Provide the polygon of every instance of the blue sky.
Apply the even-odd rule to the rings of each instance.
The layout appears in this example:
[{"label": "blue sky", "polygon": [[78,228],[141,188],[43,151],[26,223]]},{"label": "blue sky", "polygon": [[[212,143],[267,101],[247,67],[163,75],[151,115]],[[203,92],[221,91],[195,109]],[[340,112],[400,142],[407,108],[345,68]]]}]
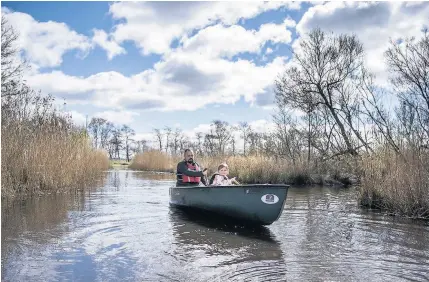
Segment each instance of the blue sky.
[{"label": "blue sky", "polygon": [[[302,36],[313,27],[320,27],[335,32],[356,33],[366,47],[368,67],[375,73],[381,85],[387,80],[387,73],[381,56],[391,38],[418,35],[422,27],[428,24],[429,12],[428,3],[355,2],[351,3],[331,2],[118,2],[8,2],[2,1],[2,12],[20,34],[19,47],[32,66],[32,70],[25,77],[32,87],[54,95],[59,100],[67,103],[63,110],[71,112],[76,123],[83,124],[86,117],[103,117],[118,124],[127,124],[137,132],[139,138],[150,139],[153,128],[178,127],[191,136],[196,132],[206,130],[213,120],[220,119],[235,124],[241,121],[248,121],[256,130],[263,131],[272,128],[273,100],[272,88],[275,79],[289,63],[291,51]],[[411,14],[414,21],[409,21]]]}]

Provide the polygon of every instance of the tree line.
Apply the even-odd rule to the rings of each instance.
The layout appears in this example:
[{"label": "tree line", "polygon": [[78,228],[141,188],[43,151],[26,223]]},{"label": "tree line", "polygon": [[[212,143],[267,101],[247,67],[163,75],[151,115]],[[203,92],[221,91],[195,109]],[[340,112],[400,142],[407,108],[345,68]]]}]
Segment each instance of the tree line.
[{"label": "tree line", "polygon": [[[107,151],[111,159],[119,159],[123,157],[128,161],[136,154],[155,149],[174,156],[181,155],[186,148],[191,148],[201,156],[230,155],[243,154],[241,155],[257,154],[262,151],[260,147],[265,134],[256,133],[247,122],[240,122],[238,126],[234,126],[225,121],[215,120],[211,124],[209,133],[198,132],[193,136],[185,135],[182,129],[169,127],[167,126],[162,129],[158,128],[153,128],[153,140],[149,140],[143,139],[137,140],[135,130],[126,125],[115,125],[111,122],[103,118],[93,117],[86,127],[87,132],[91,137],[93,147]],[[244,142],[242,148],[238,148],[237,141],[233,133],[238,130],[240,132],[240,136]]]}]

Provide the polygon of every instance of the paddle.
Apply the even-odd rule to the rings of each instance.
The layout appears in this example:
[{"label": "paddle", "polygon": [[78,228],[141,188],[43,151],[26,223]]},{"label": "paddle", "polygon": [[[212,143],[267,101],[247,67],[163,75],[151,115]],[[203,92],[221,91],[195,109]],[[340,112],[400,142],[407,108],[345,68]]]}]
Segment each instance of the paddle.
[{"label": "paddle", "polygon": [[233,179],[232,181],[236,184],[239,185],[241,185],[237,180]]},{"label": "paddle", "polygon": [[[209,182],[206,174],[204,177],[206,185],[205,183],[205,186],[209,186]],[[203,172],[206,171],[207,171],[207,169],[206,167],[203,171]]]}]

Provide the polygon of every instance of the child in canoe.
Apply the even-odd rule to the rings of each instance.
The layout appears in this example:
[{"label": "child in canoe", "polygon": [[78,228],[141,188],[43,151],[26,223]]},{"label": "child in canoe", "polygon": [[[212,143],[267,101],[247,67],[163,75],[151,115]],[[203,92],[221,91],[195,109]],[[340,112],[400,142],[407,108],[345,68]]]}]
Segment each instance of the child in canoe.
[{"label": "child in canoe", "polygon": [[213,175],[210,180],[210,185],[220,186],[224,186],[236,184],[240,184],[235,180],[235,177],[230,179],[228,177],[229,169],[227,164],[223,163],[218,166],[218,172]]}]

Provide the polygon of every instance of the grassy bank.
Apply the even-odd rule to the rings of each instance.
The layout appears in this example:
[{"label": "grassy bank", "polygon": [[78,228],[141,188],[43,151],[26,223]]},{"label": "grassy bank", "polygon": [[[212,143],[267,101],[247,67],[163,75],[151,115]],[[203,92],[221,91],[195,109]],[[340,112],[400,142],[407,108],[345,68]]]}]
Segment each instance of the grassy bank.
[{"label": "grassy bank", "polygon": [[12,122],[2,128],[1,148],[2,152],[1,169],[1,184],[2,199],[10,199],[16,197],[37,194],[62,192],[74,189],[82,189],[95,183],[99,178],[102,171],[108,169],[109,163],[107,155],[103,152],[92,149],[89,141],[83,132],[76,129],[62,130],[57,127],[47,126],[33,127],[20,122]]},{"label": "grassy bank", "polygon": [[[218,165],[223,162],[229,163],[230,171],[230,177],[236,177],[241,183],[283,183],[299,185],[310,184],[326,184],[330,185],[337,184],[341,185],[350,183],[348,178],[342,175],[346,175],[333,163],[330,170],[327,165],[317,166],[314,162],[309,166],[306,162],[297,160],[293,163],[287,160],[275,160],[277,159],[261,156],[236,156],[220,157],[204,157],[195,159],[205,168],[207,167],[210,175],[216,172]],[[175,172],[176,165],[183,157],[172,157],[160,151],[152,150],[135,156],[130,165],[130,168],[139,170],[150,171]]]},{"label": "grassy bank", "polygon": [[429,218],[429,152],[407,151],[403,154],[404,158],[399,157],[391,150],[385,149],[371,156],[364,157],[361,166],[363,171],[362,184],[360,188],[359,199],[360,204],[367,207],[379,209],[387,211],[393,214],[403,215],[415,218]]},{"label": "grassy bank", "polygon": [[129,166],[130,163],[125,160],[109,160],[109,166],[110,168],[120,166],[120,167],[125,166]]}]

